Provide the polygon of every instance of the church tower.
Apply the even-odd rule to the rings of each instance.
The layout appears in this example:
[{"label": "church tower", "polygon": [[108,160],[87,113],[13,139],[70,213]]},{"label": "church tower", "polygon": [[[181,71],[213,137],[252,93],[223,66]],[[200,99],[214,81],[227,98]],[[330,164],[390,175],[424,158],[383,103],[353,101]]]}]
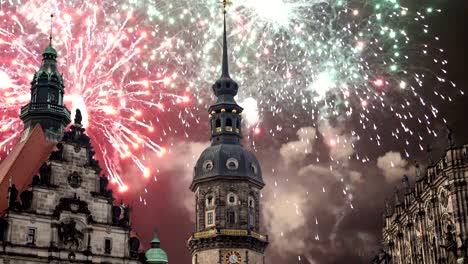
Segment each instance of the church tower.
[{"label": "church tower", "polygon": [[[234,98],[238,91],[238,84],[229,76],[226,25],[226,11],[224,11],[223,51],[222,62],[222,74],[212,87],[218,101],[209,107],[209,113],[211,129],[211,146],[204,150],[196,164],[192,183],[190,189],[195,193],[196,207],[196,230],[188,241],[188,247],[191,253],[193,264],[241,264],[264,264],[264,252],[268,244],[268,237],[260,233],[260,191],[264,186],[261,169],[255,155],[243,147],[240,142],[242,137],[241,128],[241,116],[243,109],[236,102]],[[223,0],[225,9],[228,2]]]},{"label": "church tower", "polygon": [[56,142],[60,141],[62,137],[65,128],[71,121],[70,112],[64,105],[63,101],[64,95],[64,84],[62,76],[59,72],[57,66],[57,52],[52,46],[52,36],[50,36],[50,41],[49,46],[44,49],[42,56],[42,63],[40,68],[34,75],[31,85],[31,102],[21,108],[20,117],[24,124],[24,130],[22,139],[25,139],[33,129],[36,124],[40,124],[48,141]]}]

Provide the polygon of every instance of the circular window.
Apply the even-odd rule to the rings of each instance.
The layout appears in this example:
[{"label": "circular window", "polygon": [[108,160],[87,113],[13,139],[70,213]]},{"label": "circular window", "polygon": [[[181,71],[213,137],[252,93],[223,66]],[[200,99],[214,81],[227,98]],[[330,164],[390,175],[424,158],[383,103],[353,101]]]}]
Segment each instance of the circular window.
[{"label": "circular window", "polygon": [[231,205],[235,205],[237,201],[237,198],[235,194],[233,193],[229,193],[228,196],[228,204]]},{"label": "circular window", "polygon": [[253,163],[251,163],[251,170],[256,176],[258,172],[258,170],[257,166]]},{"label": "circular window", "polygon": [[239,164],[238,163],[237,159],[233,158],[229,158],[226,163],[227,168],[230,170],[234,170],[238,169]]},{"label": "circular window", "polygon": [[203,168],[205,172],[208,172],[212,170],[213,168],[213,162],[210,160],[205,160],[203,164]]}]

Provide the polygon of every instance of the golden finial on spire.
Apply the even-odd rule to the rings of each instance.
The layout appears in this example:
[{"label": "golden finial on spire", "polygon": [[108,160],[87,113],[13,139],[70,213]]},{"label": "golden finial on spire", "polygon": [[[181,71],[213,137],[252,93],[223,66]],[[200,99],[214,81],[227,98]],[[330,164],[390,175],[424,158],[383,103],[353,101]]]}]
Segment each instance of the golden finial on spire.
[{"label": "golden finial on spire", "polygon": [[222,1],[222,2],[224,10],[224,13],[228,12],[227,11],[227,7],[228,5],[232,5],[233,3],[229,1],[225,0]]}]

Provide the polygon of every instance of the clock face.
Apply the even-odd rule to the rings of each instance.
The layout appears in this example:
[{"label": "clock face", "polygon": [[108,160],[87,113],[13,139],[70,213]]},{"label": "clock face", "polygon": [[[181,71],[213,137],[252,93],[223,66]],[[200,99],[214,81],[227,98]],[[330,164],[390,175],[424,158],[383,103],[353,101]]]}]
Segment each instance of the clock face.
[{"label": "clock face", "polygon": [[230,251],[226,253],[225,258],[225,264],[240,264],[241,262],[241,254],[239,252],[235,251]]}]

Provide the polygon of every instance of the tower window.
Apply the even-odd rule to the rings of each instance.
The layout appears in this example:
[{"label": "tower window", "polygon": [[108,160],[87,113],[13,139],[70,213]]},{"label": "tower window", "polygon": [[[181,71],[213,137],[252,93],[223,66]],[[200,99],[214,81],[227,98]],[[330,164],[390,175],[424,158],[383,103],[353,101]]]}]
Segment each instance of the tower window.
[{"label": "tower window", "polygon": [[236,132],[239,133],[240,133],[240,121],[238,118],[236,121]]},{"label": "tower window", "polygon": [[227,215],[227,218],[228,224],[232,225],[235,224],[236,220],[235,222],[235,212],[231,211],[229,211]]},{"label": "tower window", "polygon": [[239,164],[238,163],[237,159],[233,158],[229,158],[226,163],[227,168],[230,170],[234,170],[238,169]]},{"label": "tower window", "polygon": [[257,166],[253,163],[251,163],[251,171],[255,174],[253,175],[257,175],[258,171],[258,170]]},{"label": "tower window", "polygon": [[206,199],[206,206],[209,207],[214,205],[214,199],[212,195],[208,195]]},{"label": "tower window", "polygon": [[111,240],[110,238],[106,238],[104,242],[104,248],[105,254],[111,254],[112,246]]},{"label": "tower window", "polygon": [[29,228],[28,231],[26,241],[27,239],[27,244],[35,244],[36,236],[36,229],[34,228]]},{"label": "tower window", "polygon": [[210,227],[215,225],[215,211],[213,210],[211,210],[206,212],[206,227]]},{"label": "tower window", "polygon": [[250,209],[251,208],[253,209],[255,206],[255,201],[253,197],[251,195],[248,199],[248,204]]},{"label": "tower window", "polygon": [[203,168],[205,172],[208,172],[212,170],[213,168],[213,162],[210,160],[205,160],[203,164]]},{"label": "tower window", "polygon": [[233,193],[229,193],[227,198],[229,206],[230,205],[236,205],[237,200],[237,196]]},{"label": "tower window", "polygon": [[231,118],[227,118],[226,121],[226,131],[231,132],[233,131],[232,126],[232,120]]},{"label": "tower window", "polygon": [[220,119],[216,119],[215,124],[215,132],[219,132],[217,133],[221,132],[221,121]]},{"label": "tower window", "polygon": [[248,223],[250,227],[254,227],[255,226],[255,222],[254,215],[252,210],[250,210],[248,214]]}]

